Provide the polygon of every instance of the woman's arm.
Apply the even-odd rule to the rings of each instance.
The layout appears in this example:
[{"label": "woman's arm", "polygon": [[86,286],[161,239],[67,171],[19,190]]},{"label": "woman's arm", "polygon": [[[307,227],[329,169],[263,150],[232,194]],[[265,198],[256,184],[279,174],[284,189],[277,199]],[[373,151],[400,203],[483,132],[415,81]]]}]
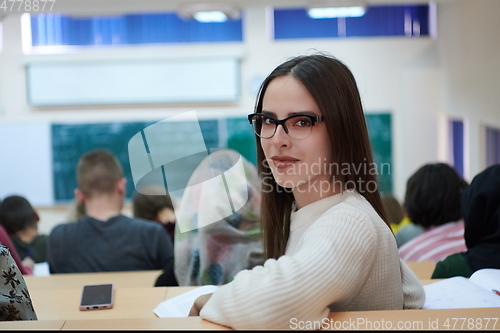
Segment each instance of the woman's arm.
[{"label": "woman's arm", "polygon": [[338,210],[333,214],[326,214],[313,224],[304,234],[294,255],[284,255],[277,260],[269,259],[263,265],[238,273],[232,282],[218,289],[206,303],[200,313],[203,318],[217,323],[235,328],[290,328],[290,321],[293,317],[299,320],[323,320],[329,313],[328,305],[334,302],[349,302],[358,292],[368,276],[375,253],[373,249],[376,245],[376,233],[368,216],[352,210]]}]

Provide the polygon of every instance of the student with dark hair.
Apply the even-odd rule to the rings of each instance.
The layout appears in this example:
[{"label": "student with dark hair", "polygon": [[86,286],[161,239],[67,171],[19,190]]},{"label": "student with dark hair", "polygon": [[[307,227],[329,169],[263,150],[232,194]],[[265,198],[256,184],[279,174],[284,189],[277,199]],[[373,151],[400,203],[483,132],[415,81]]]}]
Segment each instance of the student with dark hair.
[{"label": "student with dark hair", "polygon": [[403,209],[399,201],[391,194],[384,194],[381,198],[387,218],[388,223],[394,233],[401,227],[402,220],[403,222],[404,216]]},{"label": "student with dark hair", "polygon": [[411,221],[404,210],[404,208],[394,196],[388,194],[381,197],[384,207],[391,229],[395,235],[397,245],[399,247],[408,241],[417,236],[421,233],[423,229],[422,227],[411,222]]},{"label": "student with dark hair", "polygon": [[150,184],[145,190],[145,194],[138,191],[133,194],[132,201],[133,215],[137,218],[155,222],[162,226],[167,234],[168,234],[172,242],[174,242],[175,225],[176,219],[173,202],[171,196],[160,189]]},{"label": "student with dark hair", "polygon": [[486,268],[500,269],[500,163],[489,167],[475,177],[470,184],[464,191],[462,199],[462,208],[465,227],[465,231],[464,235],[467,249],[460,253],[451,254],[443,260],[438,262],[432,275],[432,279],[448,278],[458,276],[470,277],[475,271]]},{"label": "student with dark hair", "polygon": [[4,226],[10,237],[21,259],[31,258],[36,263],[46,262],[46,251],[47,235],[39,235],[38,230],[39,216],[27,199],[21,196],[14,195],[6,197],[0,205],[0,223]]},{"label": "student with dark hair", "polygon": [[85,204],[85,214],[75,222],[62,224],[54,227],[49,237],[47,252],[48,263],[51,273],[101,272],[118,271],[151,270],[160,270],[167,266],[173,259],[173,246],[168,236],[159,225],[142,220],[127,217],[121,213],[124,201],[126,180],[123,176],[121,165],[112,153],[106,150],[95,150],[86,153],[80,159],[77,170],[78,187],[75,191],[76,199]]},{"label": "student with dark hair", "polygon": [[417,262],[422,261],[436,261],[441,260],[454,253],[465,251],[464,226],[462,218],[461,205],[462,193],[467,184],[454,168],[444,163],[425,164],[420,168],[408,179],[404,205],[407,213],[413,223],[422,227],[423,232],[400,247],[400,257],[405,261]]},{"label": "student with dark hair", "polygon": [[199,315],[205,319],[237,329],[290,329],[291,320],[318,322],[325,321],[330,311],[353,311],[419,308],[423,305],[425,297],[423,286],[408,266],[399,259],[396,242],[386,220],[373,168],[373,159],[360,96],[354,76],[345,64],[331,56],[317,54],[295,57],[278,66],[264,81],[260,88],[254,113],[248,116],[257,138],[257,162],[262,180],[262,195],[261,218],[263,228],[265,264],[239,272],[231,282],[220,287],[214,293],[199,297],[191,310],[191,315]]}]

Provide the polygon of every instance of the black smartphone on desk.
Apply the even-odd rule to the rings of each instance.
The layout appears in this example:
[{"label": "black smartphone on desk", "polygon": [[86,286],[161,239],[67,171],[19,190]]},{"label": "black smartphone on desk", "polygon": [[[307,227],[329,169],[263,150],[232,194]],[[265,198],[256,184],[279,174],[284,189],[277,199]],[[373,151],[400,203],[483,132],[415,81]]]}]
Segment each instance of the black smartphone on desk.
[{"label": "black smartphone on desk", "polygon": [[100,284],[98,285],[87,285],[83,286],[79,308],[81,311],[90,310],[109,309],[113,307],[114,293],[114,284]]}]

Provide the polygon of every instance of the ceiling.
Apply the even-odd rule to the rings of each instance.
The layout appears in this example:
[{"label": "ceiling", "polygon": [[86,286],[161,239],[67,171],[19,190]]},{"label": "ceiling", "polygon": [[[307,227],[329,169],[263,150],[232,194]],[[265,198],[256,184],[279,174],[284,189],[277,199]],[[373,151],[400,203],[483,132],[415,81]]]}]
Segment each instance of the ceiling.
[{"label": "ceiling", "polygon": [[[78,15],[108,15],[139,12],[172,11],[176,10],[182,5],[189,3],[232,3],[242,7],[259,6],[266,5],[283,8],[288,7],[298,7],[305,6],[309,0],[232,0],[228,1],[214,0],[134,0],[135,1],[127,0],[72,0],[54,1],[52,8],[52,12],[57,12]],[[436,0],[432,1],[418,0],[366,0],[368,4],[391,4],[395,5],[400,4],[425,4],[431,2],[439,4],[456,2],[464,0]],[[48,7],[51,2],[47,2],[46,10]]]}]

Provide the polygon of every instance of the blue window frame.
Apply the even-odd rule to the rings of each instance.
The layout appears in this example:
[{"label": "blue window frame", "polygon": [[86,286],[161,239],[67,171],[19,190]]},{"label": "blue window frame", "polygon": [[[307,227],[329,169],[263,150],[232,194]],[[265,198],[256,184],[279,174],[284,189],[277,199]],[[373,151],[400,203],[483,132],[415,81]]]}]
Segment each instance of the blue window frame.
[{"label": "blue window frame", "polygon": [[451,164],[463,178],[464,174],[464,122],[461,120],[450,120],[449,122],[451,138],[450,146],[451,146],[450,152],[451,156]]},{"label": "blue window frame", "polygon": [[274,37],[276,40],[283,39],[312,38],[366,37],[375,36],[405,36],[409,37],[422,36],[429,36],[430,32],[430,5],[401,5],[399,6],[369,6],[365,14],[361,17],[314,19],[309,17],[305,8],[279,9],[274,9]]},{"label": "blue window frame", "polygon": [[131,14],[114,17],[99,16],[80,18],[53,13],[47,14],[31,15],[32,46],[94,46],[140,44],[171,43],[222,42],[242,42],[242,19],[229,19],[224,22],[218,22],[202,23],[195,20],[186,20],[173,13],[159,13]]},{"label": "blue window frame", "polygon": [[486,127],[486,167],[496,164],[500,164],[500,129],[493,128],[489,127]]}]

